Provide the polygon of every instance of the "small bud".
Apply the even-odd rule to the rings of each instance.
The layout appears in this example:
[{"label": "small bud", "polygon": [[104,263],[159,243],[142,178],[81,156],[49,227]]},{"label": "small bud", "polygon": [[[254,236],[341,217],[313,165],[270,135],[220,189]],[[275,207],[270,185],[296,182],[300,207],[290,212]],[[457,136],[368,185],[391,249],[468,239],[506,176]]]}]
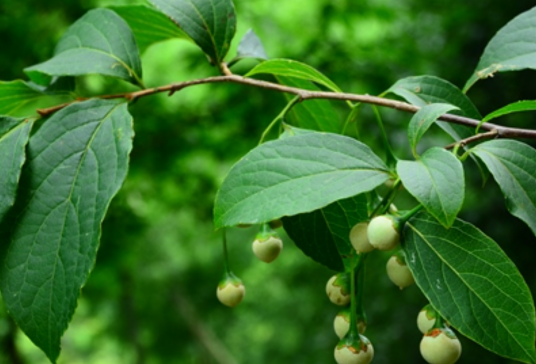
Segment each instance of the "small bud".
[{"label": "small bud", "polygon": [[345,306],[349,304],[351,296],[350,295],[349,279],[346,273],[339,273],[339,274],[332,276],[328,281],[326,285],[326,293],[331,301],[333,303],[340,306]]},{"label": "small bud", "polygon": [[404,259],[402,255],[393,255],[388,261],[386,267],[387,273],[391,281],[401,289],[402,289],[411,285],[414,283],[414,278],[411,272],[407,266]]},{"label": "small bud", "polygon": [[261,260],[267,263],[269,263],[276,259],[279,255],[283,247],[282,241],[276,232],[267,226],[264,226],[262,231],[257,234],[255,239],[252,245],[252,249],[255,255]]},{"label": "small bud", "polygon": [[229,273],[219,284],[217,288],[217,296],[219,301],[223,304],[229,307],[236,307],[243,299],[245,295],[245,287],[240,279],[236,277],[233,273]]},{"label": "small bud", "polygon": [[359,335],[359,339],[350,344],[345,340],[341,340],[335,349],[334,354],[335,359],[338,364],[368,364],[372,361],[374,354],[374,350],[369,340],[363,335]]},{"label": "small bud", "polygon": [[[350,309],[342,309],[337,315],[334,320],[334,330],[337,336],[341,339],[345,337],[349,330],[350,326],[351,319],[350,314]],[[366,330],[366,323],[363,317],[357,317],[357,326],[359,334],[363,334]]]},{"label": "small bud", "polygon": [[432,329],[436,321],[436,317],[437,313],[429,303],[419,313],[417,319],[417,325],[420,331],[425,334]]},{"label": "small bud", "polygon": [[460,342],[452,330],[448,328],[435,328],[426,333],[420,343],[420,350],[421,354],[426,361],[431,364],[454,364],[459,358],[461,354],[461,346]]},{"label": "small bud", "polygon": [[392,250],[399,244],[400,236],[398,231],[399,227],[397,218],[391,215],[381,215],[372,219],[368,226],[367,233],[370,244],[377,249],[382,250]]},{"label": "small bud", "polygon": [[362,222],[357,224],[351,229],[349,237],[351,243],[357,253],[366,253],[375,249],[370,243],[367,234],[368,222]]}]

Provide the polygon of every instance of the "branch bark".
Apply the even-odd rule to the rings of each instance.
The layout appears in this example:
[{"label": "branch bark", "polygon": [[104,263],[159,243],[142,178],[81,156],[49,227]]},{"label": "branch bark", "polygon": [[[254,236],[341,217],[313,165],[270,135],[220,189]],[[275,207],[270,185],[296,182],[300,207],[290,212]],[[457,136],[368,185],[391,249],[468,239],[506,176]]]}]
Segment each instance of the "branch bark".
[{"label": "branch bark", "polygon": [[[215,83],[236,83],[283,93],[287,93],[297,95],[301,101],[312,99],[325,99],[347,101],[352,101],[386,107],[410,113],[415,113],[421,108],[405,102],[373,96],[367,95],[347,93],[341,93],[322,91],[313,91],[282,85],[276,83],[235,75],[224,75],[193,80],[127,93],[100,96],[100,98],[107,99],[125,98],[130,101],[151,95],[164,92],[168,92],[170,96],[176,92],[188,87],[204,84]],[[480,128],[487,131],[496,131],[496,138],[521,138],[536,139],[536,130],[506,127],[490,123],[483,123]],[[451,114],[444,114],[438,118],[443,121],[475,128],[480,124],[480,120],[465,117]],[[69,103],[48,108],[36,110],[43,118],[69,105]],[[76,101],[82,101],[86,99],[80,99]]]}]

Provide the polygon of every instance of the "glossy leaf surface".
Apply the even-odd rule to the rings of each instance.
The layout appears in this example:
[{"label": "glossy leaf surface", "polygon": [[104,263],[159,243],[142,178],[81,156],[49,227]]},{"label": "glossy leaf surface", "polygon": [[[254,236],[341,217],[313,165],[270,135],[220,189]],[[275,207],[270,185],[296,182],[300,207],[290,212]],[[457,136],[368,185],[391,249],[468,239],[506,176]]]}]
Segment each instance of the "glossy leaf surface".
[{"label": "glossy leaf surface", "polygon": [[253,224],[265,222],[285,216],[291,216],[320,209],[336,201],[369,191],[386,181],[389,177],[389,172],[380,158],[375,155],[369,147],[351,138],[329,133],[307,133],[289,138],[279,139],[262,144],[245,155],[231,170],[222,185],[216,198],[214,214],[216,228],[241,224]]},{"label": "glossy leaf surface", "polygon": [[51,361],[55,362],[60,350],[60,339],[73,315],[81,288],[85,283],[94,264],[100,236],[101,224],[110,201],[120,187],[127,173],[128,156],[132,146],[132,119],[127,110],[127,105],[113,101],[92,100],[73,104],[63,109],[47,120],[31,138],[27,149],[27,161],[23,169],[17,200],[0,225],[0,239],[3,243],[1,252],[0,283],[3,299],[12,317],[32,341],[44,351]]},{"label": "glossy leaf surface", "polygon": [[403,248],[406,254],[406,261],[414,276],[416,282],[432,305],[456,330],[496,354],[526,363],[536,363],[535,340],[535,321],[534,306],[530,291],[516,267],[496,243],[471,224],[458,220],[447,230],[432,217],[422,211],[406,223],[404,230],[404,241]]}]

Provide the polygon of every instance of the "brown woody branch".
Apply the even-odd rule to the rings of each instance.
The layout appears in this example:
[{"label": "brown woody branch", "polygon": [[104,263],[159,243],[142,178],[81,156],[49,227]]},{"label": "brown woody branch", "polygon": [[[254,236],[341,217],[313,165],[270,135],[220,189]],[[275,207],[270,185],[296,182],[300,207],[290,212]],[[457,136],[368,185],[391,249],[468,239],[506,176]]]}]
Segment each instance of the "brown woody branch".
[{"label": "brown woody branch", "polygon": [[[193,80],[127,93],[99,96],[103,99],[125,98],[130,101],[143,97],[163,92],[168,92],[170,96],[176,92],[188,87],[204,84],[215,83],[235,83],[292,94],[299,96],[300,101],[311,99],[325,99],[357,102],[386,107],[412,113],[416,113],[420,107],[404,102],[374,96],[357,94],[320,91],[313,91],[282,85],[276,83],[244,77],[236,75],[224,75]],[[523,138],[536,139],[536,130],[506,127],[490,123],[483,123],[479,128],[486,131],[493,131],[493,134],[487,133],[477,134],[481,137],[466,140],[465,144],[479,140],[492,137],[501,138]],[[451,114],[445,114],[439,117],[439,120],[475,128],[480,124],[480,120],[465,117]],[[69,105],[69,103],[55,106],[50,108],[36,110],[43,117],[48,116],[61,109]],[[76,101],[82,101],[86,99],[80,99]]]}]

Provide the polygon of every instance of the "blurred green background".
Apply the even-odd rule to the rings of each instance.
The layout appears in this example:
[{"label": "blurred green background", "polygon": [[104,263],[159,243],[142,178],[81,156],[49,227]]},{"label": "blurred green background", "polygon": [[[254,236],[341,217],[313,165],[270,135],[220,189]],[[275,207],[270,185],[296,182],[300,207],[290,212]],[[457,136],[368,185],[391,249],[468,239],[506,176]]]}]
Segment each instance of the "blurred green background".
[{"label": "blurred green background", "polygon": [[[246,300],[234,310],[220,305],[214,294],[223,271],[220,235],[212,230],[212,205],[217,188],[233,163],[257,144],[260,134],[286,103],[282,95],[238,85],[217,84],[186,89],[168,98],[165,94],[142,99],[131,107],[136,131],[129,176],[113,203],[104,224],[101,245],[94,271],[83,290],[75,316],[63,339],[59,363],[79,364],[157,364],[162,363],[207,364],[333,363],[333,349],[337,342],[331,323],[338,310],[324,295],[326,281],[333,273],[304,256],[287,238],[281,258],[269,266],[253,258],[250,245],[258,228],[228,230],[232,270],[243,280],[247,288]],[[426,74],[442,77],[461,87],[472,72],[488,40],[510,19],[533,6],[532,0],[517,0],[506,3],[493,0],[468,2],[464,0],[235,0],[239,26],[230,56],[234,55],[239,38],[251,27],[263,41],[269,57],[290,58],[310,64],[325,73],[346,92],[379,94],[401,77]],[[23,68],[47,60],[66,27],[93,7],[140,3],[135,1],[73,0],[1,0],[0,5],[0,80],[24,78]],[[368,262],[365,304],[369,320],[367,334],[376,349],[374,363],[424,363],[418,349],[421,336],[415,324],[416,314],[427,303],[415,285],[401,292],[387,278],[383,269],[388,256],[377,252]],[[496,240],[517,264],[532,290],[536,293],[536,274],[533,269],[536,256],[536,240],[525,225],[507,214],[499,189],[492,180],[482,189],[477,167],[467,162],[467,195],[462,217],[474,223]],[[148,87],[217,74],[194,45],[177,39],[153,45],[143,55],[144,79]],[[534,99],[535,72],[505,73],[479,83],[468,93],[483,114],[520,99]],[[4,308],[0,306],[0,363],[46,364],[44,355],[11,323]],[[410,115],[382,109],[393,142],[400,157],[407,154],[405,130]],[[78,91],[85,95],[121,91],[126,84],[93,75],[79,80]],[[464,350],[459,363],[509,363],[461,337]],[[359,120],[362,136],[376,148],[377,133],[370,108],[364,107]],[[526,114],[500,119],[506,125],[533,127],[532,115]],[[429,145],[447,141],[437,129],[427,137]],[[241,62],[232,71],[244,74],[255,63]],[[403,195],[397,203],[403,207],[407,202]]]}]

